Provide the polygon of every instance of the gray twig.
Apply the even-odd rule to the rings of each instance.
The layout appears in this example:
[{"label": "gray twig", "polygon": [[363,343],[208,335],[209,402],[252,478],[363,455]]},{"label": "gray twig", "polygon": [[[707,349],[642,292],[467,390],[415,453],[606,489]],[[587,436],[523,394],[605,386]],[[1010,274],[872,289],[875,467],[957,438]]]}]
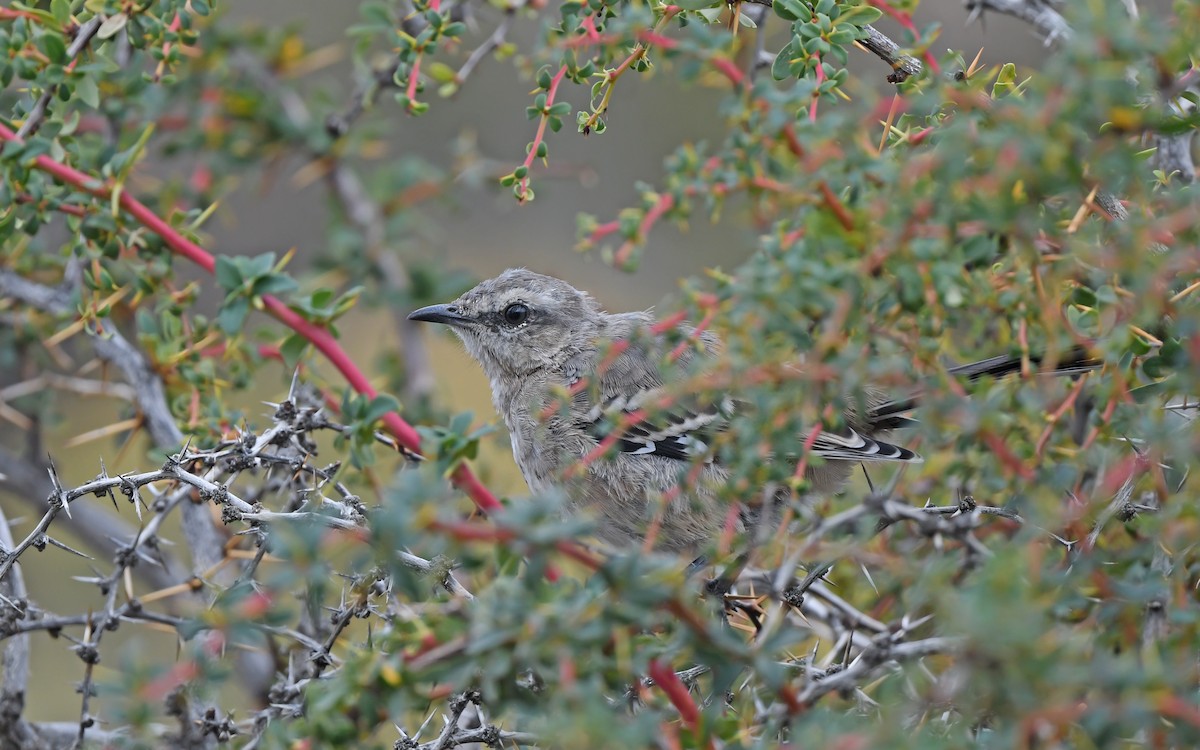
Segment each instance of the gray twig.
[{"label": "gray twig", "polygon": [[1057,11],[1052,3],[1045,0],[965,0],[964,4],[970,14],[969,22],[980,18],[989,10],[1017,18],[1034,26],[1042,35],[1047,46],[1069,39],[1072,34],[1072,29],[1061,14]]},{"label": "gray twig", "polygon": [[484,42],[474,49],[467,59],[459,69],[455,77],[455,82],[460,85],[465,82],[479,63],[490,53],[504,43],[508,33],[515,19],[516,8],[507,8],[500,23],[493,32]]},{"label": "gray twig", "polygon": [[922,62],[913,57],[902,53],[898,44],[869,24],[863,27],[868,36],[864,39],[858,40],[858,44],[874,54],[892,67],[894,72],[888,77],[889,82],[899,83],[904,81],[908,78],[920,75],[923,70]]},{"label": "gray twig", "polygon": [[[49,104],[57,92],[58,84],[52,84],[46,88],[38,98],[29,114],[16,133],[17,140],[22,140],[36,133],[43,123],[48,112]],[[65,62],[73,61],[90,42],[99,29],[103,19],[98,15],[85,23],[76,30],[75,39],[67,49]]]}]

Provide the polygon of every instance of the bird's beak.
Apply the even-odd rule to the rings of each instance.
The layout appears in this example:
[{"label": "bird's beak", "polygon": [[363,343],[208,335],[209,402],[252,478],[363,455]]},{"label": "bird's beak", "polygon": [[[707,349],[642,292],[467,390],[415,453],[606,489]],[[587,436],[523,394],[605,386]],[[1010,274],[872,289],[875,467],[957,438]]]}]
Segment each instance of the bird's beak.
[{"label": "bird's beak", "polygon": [[412,312],[406,317],[410,320],[445,324],[457,327],[466,327],[474,321],[469,317],[459,314],[456,306],[447,304],[437,304],[421,308]]}]

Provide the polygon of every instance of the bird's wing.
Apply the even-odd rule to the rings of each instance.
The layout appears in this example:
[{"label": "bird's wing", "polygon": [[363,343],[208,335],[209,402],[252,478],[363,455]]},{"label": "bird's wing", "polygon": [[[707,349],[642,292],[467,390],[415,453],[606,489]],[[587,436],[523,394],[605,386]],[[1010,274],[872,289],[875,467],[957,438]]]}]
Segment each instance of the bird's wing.
[{"label": "bird's wing", "polygon": [[[1103,360],[1095,356],[1087,347],[1078,346],[1064,352],[1054,362],[1052,367],[1045,363],[1045,355],[1030,355],[1028,363],[1037,368],[1036,374],[1047,376],[1075,376],[1097,369],[1104,364]],[[865,420],[872,430],[887,430],[916,424],[916,420],[903,415],[917,407],[921,394],[914,394],[906,397],[878,400],[867,412]],[[1020,373],[1025,364],[1020,356],[1000,355],[986,359],[954,366],[947,369],[949,374],[972,382],[986,378],[999,379]]]},{"label": "bird's wing", "polygon": [[[729,398],[724,404],[670,394],[663,388],[662,353],[665,349],[661,337],[644,335],[653,318],[644,313],[626,313],[610,316],[611,337],[628,342],[624,350],[609,362],[583,364],[591,373],[592,383],[577,395],[573,413],[577,414],[576,425],[599,442],[610,439],[616,431],[615,449],[623,453],[658,456],[687,462],[708,454],[713,435],[727,424],[733,408]],[[697,334],[707,353],[714,351],[720,344],[710,333]],[[675,364],[682,368],[699,354],[688,348]],[[680,333],[691,338],[693,329],[681,324]]]},{"label": "bird's wing", "polygon": [[848,427],[842,427],[836,431],[823,430],[814,441],[811,452],[828,460],[860,461],[895,461],[915,463],[923,462],[923,458],[909,449],[863,435]]},{"label": "bird's wing", "polygon": [[[618,398],[592,407],[578,425],[600,442],[610,438],[615,430],[618,436],[613,447],[620,452],[641,455],[654,455],[682,461],[690,461],[702,457],[711,459],[710,448],[714,437],[726,428],[737,405],[733,399],[727,398],[721,403],[675,402],[663,409],[655,406],[667,396],[661,389],[645,392],[632,399]],[[819,433],[810,449],[810,453],[828,460],[847,461],[879,461],[922,462],[922,458],[911,450],[864,435],[847,426],[826,429]]]},{"label": "bird's wing", "polygon": [[[616,437],[613,448],[621,453],[658,456],[679,461],[713,460],[711,449],[714,437],[726,428],[735,410],[744,407],[730,397],[707,399],[671,393],[664,389],[659,367],[661,343],[644,339],[632,343],[596,375],[594,386],[579,392],[573,413],[577,414],[576,426],[600,442]],[[823,429],[810,448],[811,454],[830,460],[845,461],[888,461],[919,462],[924,460],[911,450],[869,437],[847,426]],[[646,322],[642,314],[627,314],[630,329]],[[712,352],[720,343],[704,333],[700,338]],[[689,350],[679,364],[686,365],[686,359],[695,355]],[[898,423],[911,421],[897,415],[894,419]]]}]

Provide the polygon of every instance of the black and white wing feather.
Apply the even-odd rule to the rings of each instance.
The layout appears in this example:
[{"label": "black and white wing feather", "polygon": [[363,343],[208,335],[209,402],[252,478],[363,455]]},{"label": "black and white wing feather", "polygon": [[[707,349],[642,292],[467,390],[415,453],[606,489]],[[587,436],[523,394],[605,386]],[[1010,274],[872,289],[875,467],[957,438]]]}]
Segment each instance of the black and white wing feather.
[{"label": "black and white wing feather", "polygon": [[[718,404],[677,406],[656,413],[651,406],[662,396],[662,391],[647,391],[630,398],[618,397],[590,409],[578,425],[599,442],[609,438],[615,429],[620,431],[614,445],[618,451],[636,455],[653,455],[681,461],[691,461],[701,457],[708,461],[714,460],[710,450],[714,436],[726,428],[736,406],[734,400],[728,397]],[[922,458],[911,450],[866,436],[848,427],[842,427],[838,431],[826,430],[820,433],[811,447],[811,453],[828,460],[861,462],[866,461],[921,462]]]},{"label": "black and white wing feather", "polygon": [[653,455],[681,461],[691,461],[701,457],[708,459],[713,436],[726,427],[733,408],[731,398],[721,405],[678,405],[662,411],[655,410],[650,406],[661,399],[662,391],[653,390],[640,392],[632,397],[619,396],[590,409],[578,425],[600,442],[608,438],[614,430],[620,430],[615,446],[618,451],[635,455]]},{"label": "black and white wing feather", "polygon": [[[655,349],[662,345],[636,341],[635,331],[650,325],[652,319],[645,312],[610,316],[613,340],[634,340],[631,344],[596,375],[592,387],[577,394],[575,413],[580,415],[575,424],[599,443],[609,439],[621,453],[661,457],[686,462],[698,460],[713,461],[712,445],[716,436],[727,427],[738,405],[733,398],[700,400],[681,397],[667,398],[657,364],[662,358]],[[923,460],[912,451],[868,436],[848,427],[823,431],[814,442],[810,452],[829,460],[844,461],[891,461],[918,462]],[[870,432],[908,425],[912,421],[898,411],[880,416],[878,425],[871,421]],[[595,359],[588,358],[563,369],[569,385],[596,367]],[[710,333],[699,334],[709,354],[716,351],[720,344]],[[687,349],[676,364],[685,368],[693,356],[704,356]]]},{"label": "black and white wing feather", "polygon": [[919,455],[908,449],[863,435],[848,427],[842,427],[838,432],[822,431],[815,440],[811,450],[813,454],[829,460],[856,461],[895,461],[917,463],[924,461]]}]

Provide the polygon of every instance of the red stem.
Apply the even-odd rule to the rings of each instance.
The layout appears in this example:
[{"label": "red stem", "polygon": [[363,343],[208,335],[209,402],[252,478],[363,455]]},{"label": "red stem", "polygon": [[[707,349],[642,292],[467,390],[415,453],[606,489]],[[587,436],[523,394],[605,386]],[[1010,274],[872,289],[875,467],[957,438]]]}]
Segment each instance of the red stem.
[{"label": "red stem", "polygon": [[823,427],[819,422],[811,430],[802,447],[802,458],[798,463],[795,471],[793,475],[795,479],[802,479],[807,471],[810,451],[822,432]]},{"label": "red stem", "polygon": [[7,8],[0,8],[0,19],[13,20],[20,18],[24,18],[36,23],[41,23],[42,19],[35,14],[25,11],[15,10]]},{"label": "red stem", "polygon": [[[814,91],[811,105],[809,113],[809,118],[810,122],[815,122],[817,117],[818,102],[819,93]],[[816,61],[816,81],[819,87],[821,83],[825,80],[821,59],[819,54],[814,54]]]},{"label": "red stem", "polygon": [[[689,691],[669,665],[663,664],[656,659],[649,662],[648,673],[655,683],[667,696],[678,712],[685,726],[694,733],[698,733],[699,727],[700,711]],[[706,745],[712,748],[711,738]]]},{"label": "red stem", "polygon": [[[354,390],[371,398],[377,394],[367,378],[329,332],[303,318],[274,296],[264,295],[262,301],[267,312],[313,344],[342,374]],[[215,257],[185,237],[128,192],[123,190],[119,197],[120,206],[141,224],[160,236],[170,249],[212,274],[215,269]],[[110,199],[112,186],[42,154],[33,161],[35,167],[76,188],[103,199]],[[470,496],[480,510],[486,512],[501,509],[501,503],[478,479],[464,463],[452,475],[451,480]],[[420,450],[420,438],[416,430],[396,413],[392,412],[383,417],[384,427],[398,439],[405,448],[415,453]],[[0,141],[18,141],[12,130],[0,123]]]},{"label": "red stem", "polygon": [[639,226],[638,237],[632,240],[627,240],[618,250],[614,256],[615,265],[619,267],[626,265],[635,247],[635,241],[642,240],[658,220],[675,205],[674,195],[665,192],[647,212]]},{"label": "red stem", "polygon": [[410,70],[409,79],[406,88],[407,108],[410,113],[413,111],[413,105],[415,101],[416,91],[419,76],[421,57],[421,53],[418,53],[414,60]]},{"label": "red stem", "polygon": [[[528,153],[523,163],[526,170],[526,176],[520,179],[518,200],[523,202],[526,198],[530,179],[529,173],[531,169],[540,145],[544,139],[549,117],[544,111],[541,116],[538,128]],[[547,111],[554,103],[558,87],[567,71],[567,66],[563,65],[553,78],[548,89],[544,106]]]}]

